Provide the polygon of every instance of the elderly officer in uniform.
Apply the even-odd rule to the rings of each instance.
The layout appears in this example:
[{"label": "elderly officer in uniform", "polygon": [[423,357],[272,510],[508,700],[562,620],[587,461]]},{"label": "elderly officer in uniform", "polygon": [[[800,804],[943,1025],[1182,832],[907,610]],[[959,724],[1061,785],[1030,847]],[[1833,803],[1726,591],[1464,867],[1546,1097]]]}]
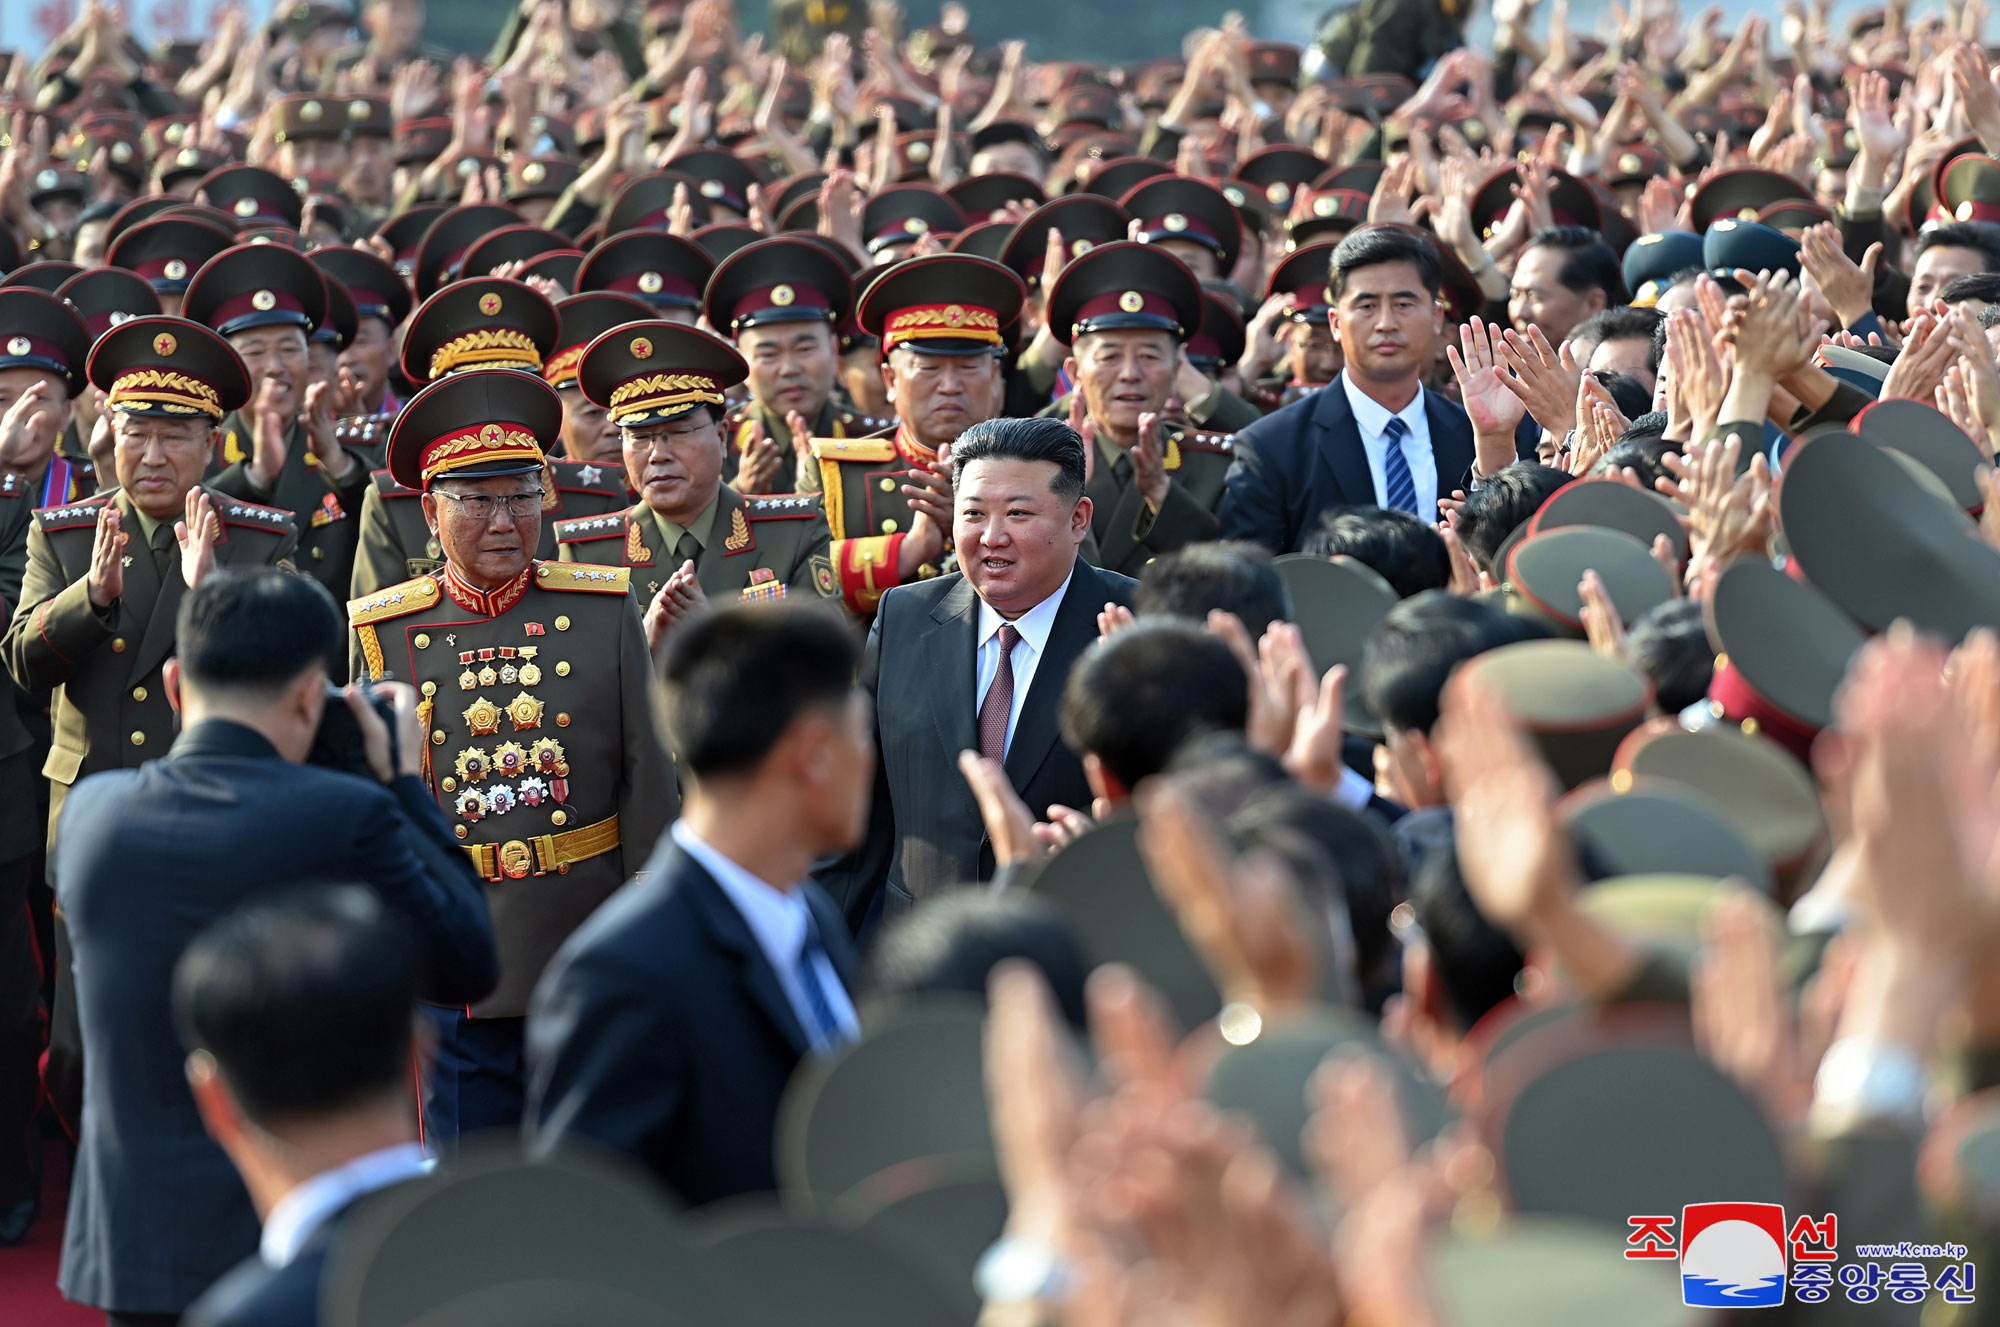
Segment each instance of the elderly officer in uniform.
[{"label": "elderly officer in uniform", "polygon": [[360,506],[368,485],[371,452],[341,445],[337,438],[331,384],[308,384],[308,337],[327,315],[327,293],[318,269],[302,255],[279,244],[255,244],[233,247],[204,264],[187,287],[183,312],[224,336],[242,358],[253,380],[251,401],[224,420],[210,483],[239,501],[274,506],[292,514],[298,531],[299,565],[339,597],[346,593],[356,549]]},{"label": "elderly officer in uniform", "polygon": [[[406,338],[405,373],[419,383],[441,374],[486,368],[505,368],[538,373],[556,389],[563,405],[562,446],[583,441],[602,413],[576,390],[576,365],[586,344],[611,326],[651,316],[648,308],[624,296],[597,294],[572,297],[555,306],[526,284],[499,278],[478,278],[451,284],[427,301],[412,321]],[[364,598],[389,584],[440,569],[443,555],[426,521],[418,490],[400,484],[387,468],[376,471],[362,508],[361,539],[351,583],[352,598]],[[557,518],[595,516],[620,509],[628,497],[621,463],[589,454],[563,460],[549,455],[544,462],[544,505],[539,558],[556,557],[554,526]]]},{"label": "elderly officer in uniform", "polygon": [[721,482],[726,444],[720,426],[727,391],[746,377],[745,362],[732,346],[708,333],[664,320],[622,325],[602,335],[584,352],[578,370],[584,395],[606,409],[622,437],[626,479],[641,498],[629,511],[557,523],[563,561],[625,567],[645,608],[649,642],[657,647],[673,620],[699,610],[710,598],[771,599],[796,591],[831,598],[839,592],[828,553],[830,536],[818,499],[809,495],[743,496]]},{"label": "elderly officer in uniform", "polygon": [[[165,752],[176,727],[161,681],[161,666],[174,649],[175,615],[190,572],[198,577],[211,565],[267,565],[286,561],[297,543],[291,516],[200,486],[224,416],[248,399],[250,379],[243,362],[222,338],[200,324],[172,316],[131,319],[105,334],[91,351],[86,371],[111,410],[117,489],[76,504],[37,511],[28,538],[25,578],[4,639],[5,664],[18,685],[31,692],[55,689],[55,739],[42,772],[50,781],[50,855],[63,796],[78,779],[100,770],[129,768]],[[74,1125],[81,1102],[81,1049],[67,969],[67,940],[57,926],[57,991],[46,1080],[56,1109]]]},{"label": "elderly officer in uniform", "polygon": [[1006,393],[1001,361],[1007,350],[1006,329],[1018,318],[1027,293],[1021,279],[1003,264],[967,254],[949,253],[910,259],[891,268],[868,288],[857,313],[861,328],[882,344],[881,373],[899,418],[892,435],[861,438],[814,437],[801,474],[801,489],[820,489],[834,538],[833,561],[845,603],[857,614],[872,615],[882,593],[895,586],[935,576],[941,570],[951,521],[950,468],[940,454],[968,427],[1001,414]]},{"label": "elderly officer in uniform", "polygon": [[1050,333],[1072,349],[1065,370],[1078,387],[1072,420],[1085,439],[1091,471],[1086,491],[1094,503],[1093,531],[1101,554],[1097,565],[1135,577],[1153,557],[1217,536],[1217,515],[1232,452],[1229,436],[1179,429],[1161,418],[1173,390],[1183,342],[1199,328],[1202,316],[1201,288],[1187,267],[1161,247],[1130,241],[1098,246],[1067,265],[1047,298]]},{"label": "elderly officer in uniform", "polygon": [[350,603],[355,676],[415,683],[428,740],[424,773],[487,887],[501,955],[501,984],[492,996],[468,1009],[432,1009],[440,1041],[424,1110],[430,1135],[448,1144],[463,1132],[518,1125],[522,1103],[522,1014],[541,969],[570,932],[641,865],[679,806],[670,763],[653,733],[648,696],[650,664],[640,617],[627,605],[627,570],[537,560],[546,483],[542,439],[556,436],[562,408],[554,390],[536,375],[506,370],[473,370],[445,376],[416,395],[400,414],[389,440],[389,467],[399,483],[422,492],[421,509],[445,556],[444,568]]}]

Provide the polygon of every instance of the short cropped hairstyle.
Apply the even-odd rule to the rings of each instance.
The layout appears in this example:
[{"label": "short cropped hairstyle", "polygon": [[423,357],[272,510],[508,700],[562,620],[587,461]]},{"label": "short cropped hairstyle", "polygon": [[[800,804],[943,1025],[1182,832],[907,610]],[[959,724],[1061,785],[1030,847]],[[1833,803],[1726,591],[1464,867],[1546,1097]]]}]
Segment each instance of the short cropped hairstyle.
[{"label": "short cropped hairstyle", "polygon": [[1655,331],[1665,322],[1665,315],[1656,308],[1618,304],[1606,308],[1593,315],[1571,333],[1571,342],[1588,342],[1593,347],[1612,341],[1644,340],[1649,343],[1648,370],[1658,374],[1657,349],[1652,347]]},{"label": "short cropped hairstyle", "polygon": [[984,888],[953,890],[927,898],[909,914],[885,926],[868,957],[864,992],[870,997],[891,998],[948,991],[985,999],[991,969],[1009,959],[1026,960],[1041,972],[1065,1017],[1080,1030],[1085,1024],[1085,984],[1091,966],[1080,942],[1048,902],[1026,891],[994,894]]},{"label": "short cropped hairstyle", "polygon": [[1962,248],[1978,251],[1982,256],[1982,270],[1987,273],[2000,272],[2000,225],[1986,222],[1968,221],[1942,224],[1923,232],[1918,241],[1915,256],[1920,256],[1931,249],[1943,247]]},{"label": "short cropped hairstyle", "polygon": [[347,675],[344,620],[331,595],[314,579],[266,567],[245,570],[217,569],[183,598],[176,618],[176,651],[185,678],[197,688],[271,692],[293,683],[316,665],[335,678]]},{"label": "short cropped hairstyle", "polygon": [[1514,616],[1485,603],[1432,590],[1391,607],[1365,644],[1360,670],[1360,683],[1367,708],[1380,722],[1404,731],[1429,733],[1438,718],[1442,691],[1454,669],[1468,659],[1500,646],[1534,638],[1543,633],[1530,619]]},{"label": "short cropped hairstyle", "polygon": [[1570,225],[1548,227],[1536,232],[1528,246],[1558,249],[1565,253],[1557,272],[1557,281],[1573,294],[1583,294],[1594,289],[1604,293],[1608,305],[1623,305],[1629,297],[1624,281],[1620,258],[1598,233],[1582,226]]},{"label": "short cropped hairstyle", "polygon": [[1238,541],[1194,543],[1148,562],[1141,571],[1132,609],[1139,618],[1172,616],[1203,624],[1211,611],[1220,610],[1236,615],[1254,641],[1259,638],[1272,622],[1290,620],[1293,615],[1289,594],[1270,553],[1259,545]]},{"label": "short cropped hairstyle", "polygon": [[982,421],[965,430],[952,447],[954,483],[962,483],[965,468],[974,461],[985,459],[1048,462],[1056,467],[1049,490],[1070,504],[1082,496],[1086,478],[1086,454],[1082,438],[1061,419],[1037,417],[1018,418],[1004,417]]},{"label": "short cropped hairstyle", "polygon": [[1655,684],[1656,704],[1663,714],[1674,715],[1705,698],[1712,680],[1715,652],[1707,633],[1701,604],[1699,600],[1671,599],[1653,607],[1633,622],[1627,637],[1628,657]]},{"label": "short cropped hairstyle", "polygon": [[1504,571],[1493,563],[1500,546],[1516,528],[1535,514],[1550,496],[1573,479],[1562,471],[1530,461],[1519,461],[1503,468],[1470,493],[1460,513],[1456,528],[1464,547],[1475,565],[1498,576]]},{"label": "short cropped hairstyle", "polygon": [[1414,914],[1434,959],[1431,965],[1452,1015],[1462,1029],[1470,1029],[1491,1010],[1511,997],[1526,961],[1509,936],[1480,913],[1465,884],[1456,851],[1432,851],[1417,872],[1410,897]]},{"label": "short cropped hairstyle", "polygon": [[732,605],[698,617],[674,631],[661,664],[660,713],[669,746],[694,778],[747,773],[760,766],[804,711],[840,705],[853,694],[860,652],[852,632],[835,613],[815,605],[778,603],[766,605]]},{"label": "short cropped hairstyle", "polygon": [[1165,768],[1182,745],[1195,736],[1212,731],[1243,731],[1248,719],[1248,681],[1240,661],[1225,642],[1200,627],[1174,620],[1140,621],[1089,647],[1074,665],[1062,694],[1061,729],[1065,742],[1080,755],[1092,754],[1128,789]]},{"label": "short cropped hairstyle", "polygon": [[1990,305],[2000,304],[2000,272],[1985,272],[1955,278],[1944,287],[1938,297],[1949,306],[1974,299]]},{"label": "short cropped hairstyle", "polygon": [[1345,293],[1347,280],[1351,274],[1362,269],[1394,263],[1407,263],[1414,267],[1425,290],[1435,299],[1442,287],[1442,265],[1436,250],[1430,241],[1417,232],[1392,225],[1367,225],[1350,232],[1337,246],[1331,260],[1330,284],[1336,301]]},{"label": "short cropped hairstyle", "polygon": [[1301,551],[1325,557],[1348,556],[1366,565],[1383,577],[1403,600],[1425,590],[1448,587],[1450,580],[1450,554],[1439,533],[1409,512],[1372,507],[1330,508],[1304,543]]},{"label": "short cropped hairstyle", "polygon": [[366,888],[351,884],[286,891],[253,901],[213,924],[195,938],[175,965],[171,1003],[182,1041],[190,1052],[207,1052],[243,1113],[257,1123],[321,1119],[402,1088],[410,1081],[412,1032],[419,992],[420,958],[407,926]]}]

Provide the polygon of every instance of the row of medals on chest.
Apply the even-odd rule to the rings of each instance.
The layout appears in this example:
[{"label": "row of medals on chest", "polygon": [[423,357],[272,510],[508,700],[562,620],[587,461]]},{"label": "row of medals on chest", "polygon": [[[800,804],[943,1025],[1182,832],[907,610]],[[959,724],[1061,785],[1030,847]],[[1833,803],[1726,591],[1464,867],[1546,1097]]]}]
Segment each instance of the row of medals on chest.
[{"label": "row of medals on chest", "polygon": [[[537,807],[548,801],[567,803],[569,766],[561,742],[546,736],[526,744],[508,740],[490,752],[478,745],[459,751],[454,762],[455,775],[442,778],[438,784],[443,793],[457,792],[455,810],[467,822],[505,814],[521,806]],[[461,652],[458,660],[464,668],[457,681],[462,692],[498,685],[536,686],[544,676],[537,662],[538,646],[488,648]],[[473,737],[498,735],[504,718],[517,734],[541,728],[545,703],[523,690],[503,707],[480,695],[461,715]],[[565,811],[551,811],[551,820],[559,826],[567,820]],[[567,662],[555,665],[558,675],[568,674]],[[558,726],[567,726],[568,714],[557,715]],[[458,837],[468,837],[467,827],[455,826]]]}]

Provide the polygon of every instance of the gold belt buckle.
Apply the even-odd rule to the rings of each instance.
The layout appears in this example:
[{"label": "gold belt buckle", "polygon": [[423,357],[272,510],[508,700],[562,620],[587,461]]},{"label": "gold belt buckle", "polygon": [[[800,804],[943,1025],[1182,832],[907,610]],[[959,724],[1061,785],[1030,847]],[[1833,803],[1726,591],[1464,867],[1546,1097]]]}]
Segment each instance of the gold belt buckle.
[{"label": "gold belt buckle", "polygon": [[500,871],[508,878],[519,879],[526,877],[534,869],[534,854],[526,842],[519,840],[510,840],[498,847],[497,856]]}]

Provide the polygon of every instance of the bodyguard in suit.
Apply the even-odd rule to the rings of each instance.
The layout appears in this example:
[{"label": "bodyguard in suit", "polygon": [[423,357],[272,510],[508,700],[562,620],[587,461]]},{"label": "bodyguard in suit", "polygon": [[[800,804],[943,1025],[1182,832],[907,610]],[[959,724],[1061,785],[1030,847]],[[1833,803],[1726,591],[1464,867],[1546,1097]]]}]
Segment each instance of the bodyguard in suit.
[{"label": "bodyguard in suit", "polygon": [[[205,1134],[184,1074],[184,1056],[169,1013],[173,967],[196,933],[245,902],[313,882],[363,881],[413,929],[424,964],[423,998],[455,1004],[481,999],[497,979],[498,959],[486,904],[470,866],[416,772],[424,743],[412,687],[391,687],[395,731],[356,693],[328,700],[328,674],[341,668],[342,630],[338,610],[322,588],[308,578],[262,569],[208,574],[180,603],[176,658],[167,664],[163,685],[185,721],[182,734],[162,760],[86,779],[66,799],[55,889],[72,937],[78,1008],[90,1070],[58,1284],[66,1298],[105,1310],[114,1324],[131,1315],[179,1315],[217,1277],[258,1247],[257,1213],[227,1157]],[[329,705],[347,705],[364,750],[365,775],[305,765]]]},{"label": "bodyguard in suit", "polygon": [[176,965],[172,991],[175,1022],[188,1050],[184,1071],[204,1127],[233,1163],[263,1224],[258,1249],[203,1294],[182,1319],[183,1327],[317,1327],[321,1280],[331,1245],[345,1218],[372,1195],[427,1172],[429,1164],[417,1137],[413,1067],[420,966],[409,931],[366,889],[348,884],[296,891],[248,904],[199,934]]},{"label": "bodyguard in suit", "polygon": [[1237,436],[1220,517],[1220,538],[1253,540],[1278,553],[1295,552],[1329,507],[1374,506],[1409,511],[1428,523],[1438,519],[1437,501],[1512,462],[1514,455],[1475,457],[1474,432],[1463,408],[1421,384],[1436,359],[1444,322],[1439,259],[1429,239],[1411,228],[1377,224],[1355,230],[1337,246],[1329,275],[1333,325],[1346,365],[1333,383],[1269,415]]},{"label": "bodyguard in suit", "polygon": [[681,1200],[691,1205],[774,1188],[774,1131],[779,1098],[801,1058],[849,1041],[859,1029],[848,993],[854,967],[840,913],[807,875],[814,859],[851,848],[864,833],[874,757],[871,706],[853,680],[859,659],[852,630],[830,606],[733,605],[692,620],[670,638],[664,658],[661,716],[688,785],[685,809],[642,873],[579,927],[546,970],[529,1011],[527,1055],[530,1098],[523,1129],[531,1154],[545,1154],[578,1137],[640,1159]]},{"label": "bodyguard in suit", "polygon": [[1088,806],[1090,793],[1079,759],[1058,740],[1058,707],[1070,666],[1097,638],[1096,615],[1109,603],[1129,604],[1135,581],[1085,564],[1077,554],[1091,527],[1093,505],[1084,492],[1084,441],[1059,419],[991,419],[968,430],[954,447],[954,537],[961,573],[894,589],[883,597],[870,637],[863,684],[876,701],[876,739],[880,754],[868,836],[860,849],[825,868],[819,877],[857,930],[874,911],[898,914],[942,887],[991,877],[995,863],[975,798],[957,770],[959,753],[972,749],[1002,764],[1017,794],[1039,815],[1051,805]]}]

